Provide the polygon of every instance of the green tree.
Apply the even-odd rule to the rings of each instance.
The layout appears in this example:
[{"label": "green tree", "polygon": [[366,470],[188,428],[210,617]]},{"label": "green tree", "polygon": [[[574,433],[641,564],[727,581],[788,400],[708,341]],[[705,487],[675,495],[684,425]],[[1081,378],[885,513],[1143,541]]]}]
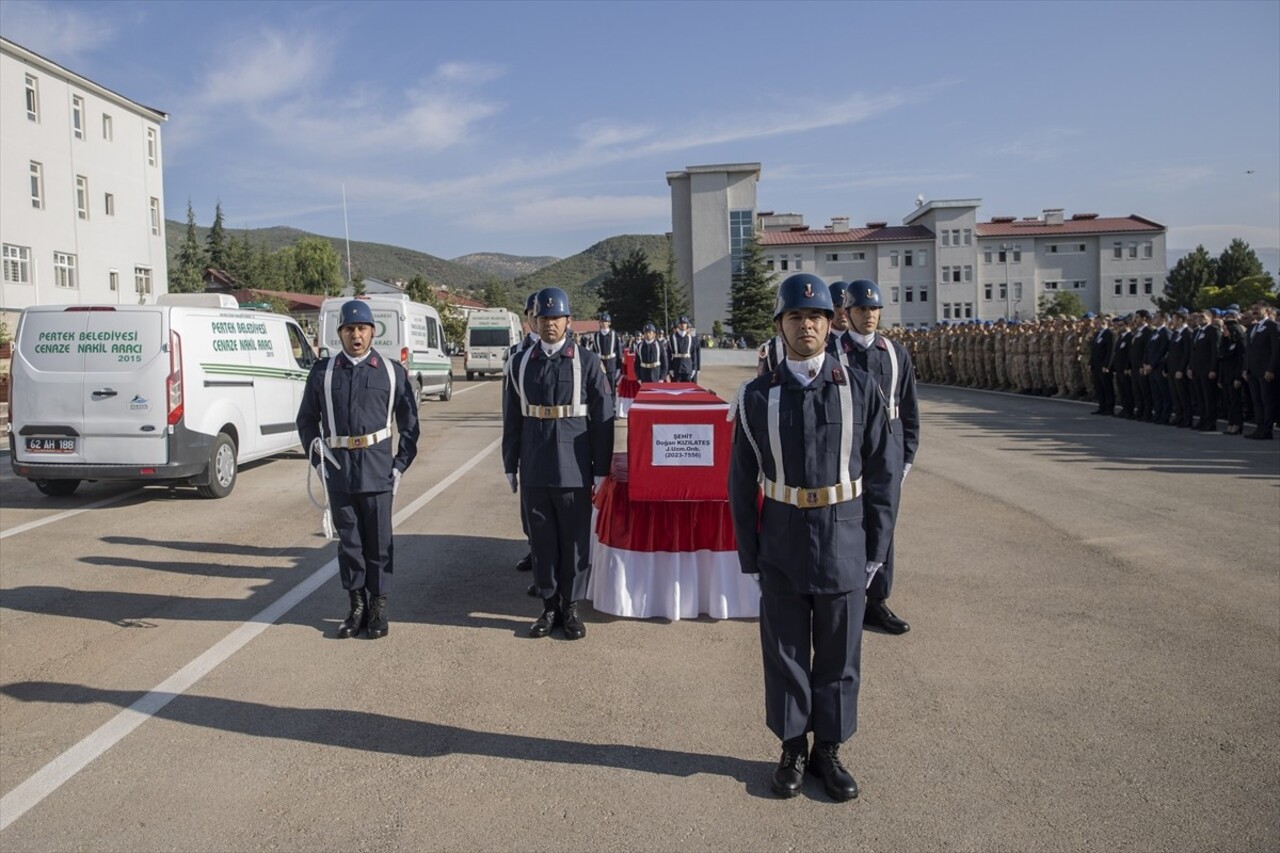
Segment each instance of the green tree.
[{"label": "green tree", "polygon": [[169,292],[181,293],[196,292],[203,290],[203,272],[206,265],[205,252],[197,240],[195,216],[191,202],[188,199],[187,221],[184,239],[177,252],[177,262],[169,272]]},{"label": "green tree", "polygon": [[1081,298],[1076,293],[1061,291],[1057,291],[1052,294],[1042,293],[1038,301],[1037,312],[1040,317],[1053,317],[1068,316],[1079,318],[1085,313],[1085,306]]},{"label": "green tree", "polygon": [[451,303],[445,294],[434,287],[420,275],[416,275],[406,286],[406,292],[413,301],[429,305],[436,309],[441,318],[446,339],[459,348],[462,344],[466,331],[466,320],[463,312]]},{"label": "green tree", "polygon": [[292,248],[295,281],[297,290],[304,293],[321,294],[332,296],[338,295],[343,290],[344,282],[341,270],[341,258],[327,239],[315,237],[306,237],[299,240]]},{"label": "green tree", "polygon": [[718,340],[724,335],[723,323],[719,320],[714,320],[712,327],[712,334],[715,339]]},{"label": "green tree", "polygon": [[1228,247],[1222,252],[1217,261],[1215,283],[1222,287],[1229,287],[1244,279],[1266,274],[1263,264],[1247,242],[1237,238],[1232,240]]},{"label": "green tree", "polygon": [[663,295],[666,319],[668,325],[674,325],[676,318],[691,313],[689,303],[684,290],[680,285],[677,272],[675,251],[671,249],[667,256],[667,266],[663,281]]},{"label": "green tree", "polygon": [[1168,273],[1163,290],[1164,296],[1156,300],[1157,306],[1166,311],[1174,310],[1179,307],[1196,308],[1203,307],[1198,300],[1201,289],[1216,284],[1216,262],[1200,244],[1193,252],[1180,259]]},{"label": "green tree", "polygon": [[753,238],[744,249],[740,270],[734,274],[731,285],[729,306],[729,323],[735,334],[744,337],[750,346],[755,346],[774,335],[773,309],[776,298],[776,287],[772,280],[772,276],[765,268],[763,250]]},{"label": "green tree", "polygon": [[479,297],[488,307],[502,307],[512,311],[517,314],[523,316],[524,305],[526,296],[522,296],[515,291],[513,283],[497,280],[493,280],[484,284]]},{"label": "green tree", "polygon": [[640,247],[630,251],[621,261],[609,260],[610,271],[599,286],[600,310],[610,312],[615,328],[633,330],[638,329],[649,320],[659,324],[665,323],[663,296],[665,290],[665,280],[663,275],[651,269],[646,253]]},{"label": "green tree", "polygon": [[224,255],[224,264],[222,268],[233,277],[252,288],[260,288],[261,284],[256,279],[254,265],[253,249],[246,231],[240,234],[232,233],[228,235]]},{"label": "green tree", "polygon": [[224,225],[224,218],[219,200],[216,205],[214,222],[206,236],[207,255],[209,266],[217,269],[224,270],[227,262],[226,253],[226,237]]},{"label": "green tree", "polygon": [[1201,308],[1224,308],[1228,305],[1233,304],[1245,308],[1259,301],[1267,302],[1274,305],[1280,303],[1276,288],[1276,283],[1269,273],[1265,272],[1238,280],[1235,284],[1222,287],[1209,286],[1203,289],[1200,294]]}]

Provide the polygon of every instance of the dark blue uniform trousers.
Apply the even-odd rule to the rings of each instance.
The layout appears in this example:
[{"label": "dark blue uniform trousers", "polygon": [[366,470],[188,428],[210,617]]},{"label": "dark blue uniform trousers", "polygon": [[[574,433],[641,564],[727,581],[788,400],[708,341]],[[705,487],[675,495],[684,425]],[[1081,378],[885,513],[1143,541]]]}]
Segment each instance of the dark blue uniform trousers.
[{"label": "dark blue uniform trousers", "polygon": [[566,604],[586,598],[590,564],[591,501],[590,488],[522,487],[531,543],[534,582],[543,600],[558,597]]},{"label": "dark blue uniform trousers", "polygon": [[350,493],[331,491],[329,496],[334,525],[340,537],[338,563],[342,585],[347,590],[366,589],[370,595],[386,595],[390,593],[393,568],[392,522],[392,495],[390,491],[370,493]]},{"label": "dark blue uniform trousers", "polygon": [[866,597],[871,600],[877,600],[882,601],[888,599],[891,593],[893,581],[894,557],[894,543],[891,537],[885,563],[877,572],[866,592]]},{"label": "dark blue uniform trousers", "polygon": [[851,738],[857,728],[857,704],[860,681],[860,658],[865,597],[862,589],[845,593],[805,595],[786,587],[786,581],[769,583],[767,577],[762,588],[760,622],[765,686],[766,724],[781,741],[797,737],[811,730],[819,740],[842,743]]}]

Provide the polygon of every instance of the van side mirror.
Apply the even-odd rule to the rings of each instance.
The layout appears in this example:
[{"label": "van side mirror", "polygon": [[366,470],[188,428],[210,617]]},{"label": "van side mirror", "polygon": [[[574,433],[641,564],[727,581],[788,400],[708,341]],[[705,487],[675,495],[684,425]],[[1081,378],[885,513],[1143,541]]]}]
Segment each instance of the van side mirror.
[{"label": "van side mirror", "polygon": [[326,347],[321,347],[319,350],[319,358],[328,358],[330,355],[330,350]]}]

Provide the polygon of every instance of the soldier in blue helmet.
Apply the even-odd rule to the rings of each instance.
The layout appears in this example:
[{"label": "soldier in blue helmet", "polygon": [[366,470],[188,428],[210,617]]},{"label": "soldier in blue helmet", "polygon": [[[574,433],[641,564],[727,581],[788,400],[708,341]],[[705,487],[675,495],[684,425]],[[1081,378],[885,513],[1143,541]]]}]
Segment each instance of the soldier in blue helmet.
[{"label": "soldier in blue helmet", "polygon": [[[388,602],[393,572],[392,503],[401,477],[416,457],[419,428],[416,396],[405,368],[371,348],[376,324],[368,302],[353,299],[342,305],[338,331],[344,352],[315,362],[308,377],[296,420],[301,443],[321,473],[339,542],[338,565],[342,585],[349,595],[350,609],[337,634],[339,638],[351,638],[364,629],[371,640],[388,634]],[[393,453],[393,421],[399,440]]]},{"label": "soldier in blue helmet", "polygon": [[849,287],[849,283],[839,279],[828,286],[835,311],[831,323],[831,330],[828,341],[828,351],[838,356],[840,351],[840,339],[849,328],[848,316],[844,309],[845,296]]},{"label": "soldier in blue helmet", "polygon": [[566,639],[584,638],[586,631],[578,606],[586,594],[590,556],[591,493],[609,471],[613,452],[614,396],[597,355],[567,340],[571,316],[569,299],[562,289],[550,286],[537,292],[535,313],[540,341],[515,357],[506,389],[503,416],[503,465],[512,492],[520,491],[528,522],[535,590],[545,604],[542,613],[529,629],[530,636],[545,637],[557,626],[563,626]]},{"label": "soldier in blue helmet", "polygon": [[642,338],[633,344],[634,366],[637,379],[642,385],[664,381],[669,371],[666,348],[656,337],[656,326],[651,322],[646,322],[642,329]]},{"label": "soldier in blue helmet", "polygon": [[602,367],[610,383],[610,387],[616,389],[620,373],[622,357],[622,345],[619,335],[612,328],[611,315],[606,311],[599,316],[600,329],[592,335],[593,350],[599,355]]},{"label": "soldier in blue helmet", "polygon": [[[510,368],[514,361],[514,357],[528,348],[538,343],[539,337],[536,330],[535,311],[537,291],[528,293],[525,304],[524,315],[528,330],[523,339],[510,347],[504,362],[504,386],[503,401],[504,407],[506,400],[506,388],[510,381]],[[516,571],[532,571],[532,545],[529,551],[516,564]],[[522,528],[527,540],[529,535],[528,521],[523,500],[521,500],[520,507]],[[527,589],[529,597],[536,597],[538,593],[536,584],[530,584]]]},{"label": "soldier in blue helmet", "polygon": [[[825,350],[833,309],[828,287],[816,275],[796,274],[781,282],[774,311],[775,329],[788,351],[781,365],[743,385],[735,401],[736,423],[730,463],[729,500],[742,572],[757,576],[761,590],[760,623],[767,725],[782,742],[782,754],[770,784],[778,797],[792,797],[802,789],[805,771],[820,778],[828,795],[839,802],[857,797],[857,783],[839,759],[839,749],[856,731],[863,612],[866,584],[887,557],[899,485],[891,454],[886,406],[871,376],[847,369]],[[808,731],[816,738],[810,750]]]},{"label": "soldier in blue helmet", "polygon": [[[878,284],[868,279],[859,279],[850,283],[846,290],[844,308],[848,312],[849,329],[840,341],[840,358],[846,364],[870,374],[877,382],[886,402],[889,422],[891,458],[901,483],[905,479],[913,464],[918,445],[920,426],[914,366],[904,345],[878,334],[880,313],[884,303]],[[895,565],[892,537],[884,565],[869,583],[863,625],[873,626],[892,634],[904,634],[910,629],[908,623],[897,616],[886,604],[892,589]]]},{"label": "soldier in blue helmet", "polygon": [[672,382],[696,382],[700,366],[700,355],[701,343],[691,329],[688,316],[680,316],[673,334],[666,342],[666,353],[669,366],[667,376]]}]

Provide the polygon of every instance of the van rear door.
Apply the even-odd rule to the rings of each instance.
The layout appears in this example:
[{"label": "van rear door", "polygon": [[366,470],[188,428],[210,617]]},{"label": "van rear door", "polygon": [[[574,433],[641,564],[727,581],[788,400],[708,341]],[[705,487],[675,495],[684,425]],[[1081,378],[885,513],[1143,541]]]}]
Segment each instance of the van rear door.
[{"label": "van rear door", "polygon": [[65,309],[28,311],[24,319],[14,366],[16,460],[43,463],[149,465],[167,462],[167,415],[166,378],[169,373],[169,357],[164,346],[164,308],[122,309],[74,306]]}]

